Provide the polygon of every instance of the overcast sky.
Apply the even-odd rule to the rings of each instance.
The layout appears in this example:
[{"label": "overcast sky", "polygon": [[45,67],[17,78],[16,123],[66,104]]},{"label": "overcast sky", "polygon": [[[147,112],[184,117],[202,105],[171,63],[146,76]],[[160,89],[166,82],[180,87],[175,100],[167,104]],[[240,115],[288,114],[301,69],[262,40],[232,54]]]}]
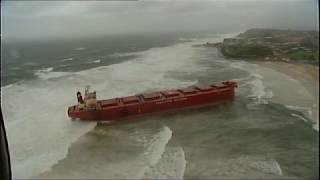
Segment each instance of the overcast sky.
[{"label": "overcast sky", "polygon": [[1,1],[2,15],[2,37],[9,39],[32,39],[55,38],[105,35],[134,33],[153,32],[190,31],[215,30],[223,30],[236,32],[255,27],[269,28],[302,29],[318,29],[318,0],[204,0],[187,0],[145,1],[141,0],[139,1],[41,1]]}]

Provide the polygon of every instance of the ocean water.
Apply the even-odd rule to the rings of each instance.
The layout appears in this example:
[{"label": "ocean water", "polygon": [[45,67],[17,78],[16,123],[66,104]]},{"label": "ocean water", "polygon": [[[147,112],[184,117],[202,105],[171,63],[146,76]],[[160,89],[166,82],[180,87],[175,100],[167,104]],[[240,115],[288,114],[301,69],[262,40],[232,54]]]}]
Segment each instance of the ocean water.
[{"label": "ocean water", "polygon": [[[289,107],[286,103],[273,102],[271,98],[279,96],[273,89],[288,79],[284,76],[278,79],[274,78],[275,74],[272,70],[264,69],[243,60],[224,59],[216,48],[194,48],[193,44],[222,41],[224,37],[231,37],[236,34],[160,34],[67,41],[27,44],[11,44],[3,47],[3,57],[1,96],[3,112],[9,140],[14,178],[163,178],[270,178],[315,178],[319,176],[318,168],[319,164],[318,132],[313,127],[311,120],[301,111]],[[99,124],[91,122],[69,121],[66,112],[67,107],[76,103],[75,92],[88,85],[97,92],[98,98],[108,98],[129,95],[149,91],[183,87],[191,85],[220,82],[226,80],[235,80],[239,84],[235,99],[231,102],[212,107],[143,117],[127,122],[112,124]],[[294,83],[289,86],[300,86]]]}]

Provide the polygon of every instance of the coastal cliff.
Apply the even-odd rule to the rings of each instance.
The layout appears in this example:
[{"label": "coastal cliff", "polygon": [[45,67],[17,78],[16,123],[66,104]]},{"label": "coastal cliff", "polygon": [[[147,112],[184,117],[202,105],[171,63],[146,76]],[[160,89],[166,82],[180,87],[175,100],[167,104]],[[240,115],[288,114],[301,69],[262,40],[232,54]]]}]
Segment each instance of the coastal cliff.
[{"label": "coastal cliff", "polygon": [[201,45],[207,47],[218,47],[223,55],[228,58],[243,58],[251,60],[283,61],[290,62],[301,62],[310,64],[319,65],[319,31],[300,31],[286,30],[264,29],[250,29],[245,32],[241,33],[237,36],[233,38],[226,38],[220,43],[208,43]]},{"label": "coastal cliff", "polygon": [[250,58],[268,60],[277,60],[298,62],[304,62],[312,64],[319,64],[319,32],[315,31],[301,31],[285,30],[263,29],[250,29],[245,32],[240,34],[234,38],[225,38],[221,46],[221,51],[224,56],[234,58]]}]

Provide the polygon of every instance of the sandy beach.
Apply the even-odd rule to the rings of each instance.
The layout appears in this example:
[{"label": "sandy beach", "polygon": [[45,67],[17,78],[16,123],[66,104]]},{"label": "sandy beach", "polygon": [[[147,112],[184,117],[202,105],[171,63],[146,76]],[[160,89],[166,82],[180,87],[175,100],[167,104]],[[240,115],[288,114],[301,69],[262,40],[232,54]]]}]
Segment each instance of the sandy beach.
[{"label": "sandy beach", "polygon": [[[288,88],[282,89],[281,91],[274,93],[280,95],[272,97],[272,101],[279,103],[283,103],[288,105],[288,107],[298,110],[306,111],[303,113],[315,123],[314,129],[319,129],[319,71],[319,67],[314,65],[293,63],[288,62],[274,61],[257,61],[256,64],[265,68],[269,68],[278,72],[286,75],[300,83],[301,87],[307,91],[303,92],[300,89],[290,88],[292,86],[281,86]],[[277,91],[277,88],[274,88],[273,91]],[[301,92],[298,96],[297,91]],[[283,83],[288,83],[287,81]],[[280,97],[283,96],[283,98]]]}]

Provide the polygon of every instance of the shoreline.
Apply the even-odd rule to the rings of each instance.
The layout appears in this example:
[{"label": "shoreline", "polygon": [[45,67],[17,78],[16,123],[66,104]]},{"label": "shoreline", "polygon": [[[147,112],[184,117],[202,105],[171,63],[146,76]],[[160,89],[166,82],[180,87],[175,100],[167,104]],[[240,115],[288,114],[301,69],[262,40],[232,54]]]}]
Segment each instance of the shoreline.
[{"label": "shoreline", "polygon": [[[264,68],[269,68],[273,70],[283,74],[297,81],[312,97],[312,99],[308,98],[306,93],[306,97],[300,96],[300,101],[293,101],[288,103],[283,101],[281,98],[272,97],[271,100],[277,102],[284,104],[286,104],[289,108],[294,109],[299,111],[304,110],[303,114],[311,120],[312,120],[313,126],[319,132],[319,100],[318,102],[319,96],[319,67],[314,65],[299,63],[279,61],[261,61],[257,60],[252,62],[252,63]],[[294,99],[296,97],[290,95],[294,90],[287,87],[288,98]]]}]

